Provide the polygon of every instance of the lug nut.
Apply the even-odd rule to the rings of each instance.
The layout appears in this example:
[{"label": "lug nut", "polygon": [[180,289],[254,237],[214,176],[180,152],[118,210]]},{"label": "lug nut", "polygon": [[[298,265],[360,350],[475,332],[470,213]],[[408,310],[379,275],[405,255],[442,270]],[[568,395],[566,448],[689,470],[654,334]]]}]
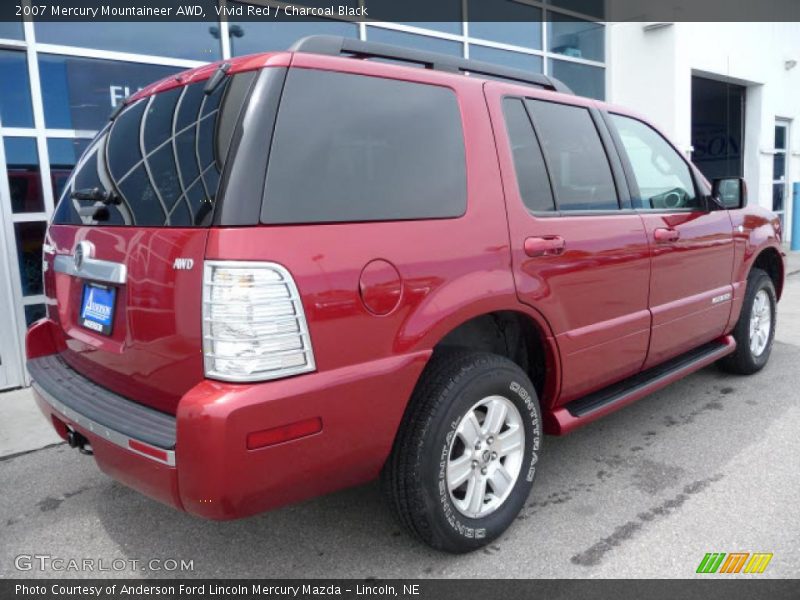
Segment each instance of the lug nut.
[{"label": "lug nut", "polygon": [[481,474],[486,475],[487,473],[487,468],[485,467],[484,466],[481,470]]},{"label": "lug nut", "polygon": [[476,469],[478,465],[478,461],[477,460],[473,460],[471,464],[472,468],[472,469]]},{"label": "lug nut", "polygon": [[475,449],[478,450],[482,449],[481,448],[481,443],[480,441],[476,441],[475,445]]},{"label": "lug nut", "polygon": [[487,440],[487,443],[491,445],[492,443],[493,445],[494,440],[493,436],[489,436]]},{"label": "lug nut", "polygon": [[497,452],[492,452],[491,457],[492,460],[496,460],[498,455],[497,456]]}]

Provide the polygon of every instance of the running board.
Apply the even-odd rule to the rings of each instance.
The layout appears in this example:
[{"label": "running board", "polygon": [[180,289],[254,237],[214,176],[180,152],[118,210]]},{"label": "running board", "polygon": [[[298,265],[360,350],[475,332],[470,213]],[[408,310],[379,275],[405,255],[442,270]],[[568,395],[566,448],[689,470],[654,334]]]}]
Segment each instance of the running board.
[{"label": "running board", "polygon": [[736,342],[730,335],[706,344],[657,366],[642,372],[632,377],[575,400],[553,411],[548,433],[563,435],[581,426],[617,410],[678,380],[707,366],[736,350]]}]

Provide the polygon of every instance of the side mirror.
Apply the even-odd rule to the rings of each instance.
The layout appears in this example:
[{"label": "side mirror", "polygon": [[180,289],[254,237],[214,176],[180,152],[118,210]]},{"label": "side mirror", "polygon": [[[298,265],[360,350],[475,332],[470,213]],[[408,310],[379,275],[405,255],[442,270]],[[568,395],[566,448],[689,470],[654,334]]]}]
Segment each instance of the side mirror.
[{"label": "side mirror", "polygon": [[723,209],[740,209],[747,205],[747,188],[744,179],[740,177],[727,177],[713,180],[712,195],[712,200]]}]

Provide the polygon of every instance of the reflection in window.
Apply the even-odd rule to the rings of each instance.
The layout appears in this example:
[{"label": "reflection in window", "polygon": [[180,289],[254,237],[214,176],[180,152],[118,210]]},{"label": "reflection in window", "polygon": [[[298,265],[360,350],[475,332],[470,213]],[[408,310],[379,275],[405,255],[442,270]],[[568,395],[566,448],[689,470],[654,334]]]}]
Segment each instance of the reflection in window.
[{"label": "reflection in window", "polygon": [[278,19],[272,19],[268,21],[261,21],[230,23],[229,32],[232,55],[236,56],[262,52],[286,50],[298,40],[306,36],[323,34],[357,38],[358,34],[357,24],[332,20],[305,21]]},{"label": "reflection in window", "polygon": [[50,165],[51,181],[53,189],[54,198],[60,198],[67,180],[73,168],[77,163],[78,160],[90,143],[90,139],[81,139],[49,138],[47,142]]},{"label": "reflection in window", "polygon": [[[545,0],[552,6],[580,13],[603,20],[605,16],[605,0]],[[555,18],[555,14],[550,17]]]},{"label": "reflection in window", "polygon": [[27,67],[26,54],[21,51],[10,51],[0,50],[0,99],[0,121],[4,127],[33,127],[33,118],[29,80]]},{"label": "reflection in window", "polygon": [[605,68],[558,60],[549,59],[549,74],[566,84],[575,94],[601,100],[605,98]]},{"label": "reflection in window", "polygon": [[34,138],[27,138],[5,137],[4,144],[8,173],[12,213],[41,212],[45,211],[42,193],[41,176],[37,146]]},{"label": "reflection in window", "polygon": [[559,15],[558,20],[548,22],[548,35],[549,51],[576,58],[599,61],[604,61],[605,30],[604,25],[592,22]]},{"label": "reflection in window", "polygon": [[490,40],[535,49],[542,49],[542,30],[541,26],[542,14],[541,9],[510,0],[469,0],[468,8],[469,28],[470,37]]},{"label": "reflection in window", "polygon": [[19,268],[22,286],[22,291],[24,296],[43,294],[42,273],[42,246],[46,229],[46,224],[43,220],[39,222],[32,222],[16,223],[14,227],[16,240]]},{"label": "reflection in window", "polygon": [[434,38],[426,36],[391,30],[374,27],[367,27],[367,40],[374,42],[379,42],[428,51],[452,55],[460,57],[463,56],[462,44],[458,42]]},{"label": "reflection in window", "polygon": [[56,128],[97,131],[105,125],[111,112],[124,98],[151,83],[181,71],[180,68],[105,60],[40,54],[39,63],[46,127]]},{"label": "reflection in window", "polygon": [[[400,3],[396,0],[365,0],[370,20],[377,21],[394,22],[412,26],[456,34],[462,34],[462,5],[461,0],[437,0],[433,3],[429,0],[404,0]],[[402,20],[413,14],[424,14],[434,20],[423,22],[419,21],[413,22]]]},{"label": "reflection in window", "polygon": [[0,21],[0,38],[3,38],[19,40],[24,39],[22,22]]},{"label": "reflection in window", "polygon": [[470,58],[473,59],[483,61],[536,73],[541,73],[543,68],[543,61],[540,56],[481,46],[470,44]]},{"label": "reflection in window", "polygon": [[37,42],[41,42],[106,50],[144,54],[205,61],[213,61],[221,58],[219,35],[215,37],[208,22],[194,22],[189,20],[181,22],[59,22],[37,21],[35,25]]}]

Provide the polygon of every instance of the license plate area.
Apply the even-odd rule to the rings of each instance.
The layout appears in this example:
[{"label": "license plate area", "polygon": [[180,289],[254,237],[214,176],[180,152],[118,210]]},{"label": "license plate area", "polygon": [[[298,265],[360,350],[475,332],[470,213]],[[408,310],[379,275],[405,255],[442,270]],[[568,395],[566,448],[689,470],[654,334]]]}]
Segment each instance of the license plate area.
[{"label": "license plate area", "polygon": [[116,288],[102,284],[85,282],[83,286],[78,322],[82,327],[104,335],[110,335],[112,330],[114,312],[116,296]]}]

